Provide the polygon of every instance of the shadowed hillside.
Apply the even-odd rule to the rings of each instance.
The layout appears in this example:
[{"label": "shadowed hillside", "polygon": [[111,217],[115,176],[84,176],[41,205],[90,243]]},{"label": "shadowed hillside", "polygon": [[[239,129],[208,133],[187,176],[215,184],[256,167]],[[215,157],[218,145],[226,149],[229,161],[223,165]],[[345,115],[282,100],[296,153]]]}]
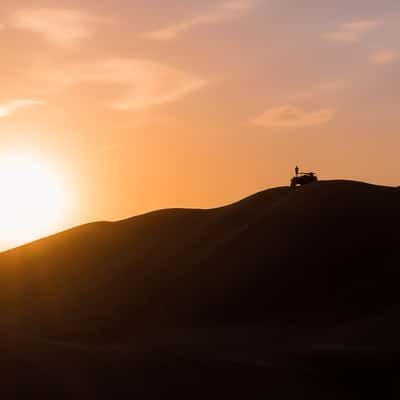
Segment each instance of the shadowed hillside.
[{"label": "shadowed hillside", "polygon": [[[295,392],[312,394],[310,377],[300,371],[331,365],[333,379],[322,374],[312,389],[328,398],[323,385],[333,386],[339,370],[351,381],[347,393],[340,385],[330,393],[351,397],[360,391],[352,376],[358,376],[359,345],[376,348],[389,343],[400,348],[397,336],[400,313],[400,280],[399,259],[400,189],[347,181],[327,181],[309,185],[297,190],[278,188],[262,192],[229,206],[208,210],[171,209],[154,212],[115,223],[100,222],[82,226],[5,253],[0,254],[0,305],[2,334],[12,343],[22,341],[27,350],[24,354],[39,352],[38,347],[44,346],[50,354],[54,351],[76,368],[77,360],[86,359],[86,373],[94,383],[109,368],[137,368],[146,371],[157,381],[158,364],[178,358],[177,374],[186,373],[196,381],[197,371],[205,375],[205,395],[215,373],[221,374],[220,389],[236,374],[244,379],[243,391],[251,385],[267,384],[264,393],[288,398]],[[388,361],[387,354],[362,352],[370,375]],[[101,359],[105,369],[97,373],[92,370],[93,359]],[[376,378],[388,387],[393,368],[385,375]],[[133,342],[141,350],[151,348],[151,355],[137,355],[138,348],[132,349]],[[290,355],[271,360],[272,349]],[[349,377],[340,368],[350,360],[351,369]],[[18,351],[7,345],[5,350],[18,360]],[[285,397],[283,388],[287,383],[293,385]],[[397,359],[392,353],[390,365],[396,365]],[[98,353],[94,344],[107,353]]]}]

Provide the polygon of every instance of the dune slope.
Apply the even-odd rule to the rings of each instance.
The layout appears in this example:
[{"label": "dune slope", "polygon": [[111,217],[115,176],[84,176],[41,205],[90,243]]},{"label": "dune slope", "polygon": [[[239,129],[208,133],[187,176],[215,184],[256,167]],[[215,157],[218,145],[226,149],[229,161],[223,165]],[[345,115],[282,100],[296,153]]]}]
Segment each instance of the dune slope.
[{"label": "dune slope", "polygon": [[360,318],[385,310],[400,300],[398,285],[400,274],[398,270],[398,255],[400,211],[400,194],[398,189],[347,181],[328,181],[307,186],[295,191],[285,188],[267,190],[229,206],[210,210],[162,210],[115,223],[96,223],[76,228],[11,251],[0,254],[0,290],[3,324],[65,337],[71,334],[121,335],[139,326],[154,325],[158,326],[212,323],[268,321],[275,318],[322,322]]},{"label": "dune slope", "polygon": [[158,211],[119,222],[100,222],[79,227],[7,252],[0,253],[0,353],[5,367],[0,377],[1,390],[15,398],[37,395],[61,398],[82,397],[109,398],[117,394],[159,399],[167,393],[178,398],[247,398],[261,395],[275,399],[356,399],[368,396],[391,399],[399,397],[400,361],[399,343],[400,319],[399,263],[400,189],[347,181],[327,181],[293,190],[284,187],[264,191],[229,206],[208,210],[175,209]]}]

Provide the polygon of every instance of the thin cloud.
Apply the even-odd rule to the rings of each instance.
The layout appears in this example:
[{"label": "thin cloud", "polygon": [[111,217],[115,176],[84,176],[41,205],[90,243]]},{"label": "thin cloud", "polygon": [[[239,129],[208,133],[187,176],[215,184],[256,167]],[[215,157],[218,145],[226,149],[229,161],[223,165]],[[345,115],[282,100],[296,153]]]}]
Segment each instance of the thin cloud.
[{"label": "thin cloud", "polygon": [[384,50],[373,53],[370,57],[370,61],[375,64],[379,64],[384,65],[392,63],[398,61],[400,58],[400,52],[395,50],[387,49],[388,50]]},{"label": "thin cloud", "polygon": [[72,9],[56,8],[35,8],[31,9],[21,9],[11,16],[11,23],[15,28],[31,32],[42,35],[46,40],[59,45],[67,46],[76,45],[93,34],[93,25],[98,19],[92,17],[80,11]]},{"label": "thin cloud", "polygon": [[88,80],[99,82],[105,82],[125,85],[124,94],[110,103],[111,107],[117,110],[130,110],[139,111],[147,109],[153,106],[174,102],[194,91],[200,89],[206,84],[205,80],[175,68],[147,60],[139,59],[111,59],[94,66],[93,70],[87,77]]},{"label": "thin cloud", "polygon": [[331,40],[336,41],[344,42],[348,43],[357,42],[361,40],[369,33],[379,28],[382,24],[382,22],[377,20],[362,20],[348,23],[341,25],[338,30],[331,32],[325,33],[324,37]]},{"label": "thin cloud", "polygon": [[33,107],[37,105],[39,105],[43,104],[43,101],[38,100],[22,99],[18,99],[20,100],[15,100],[7,103],[1,104],[0,105],[0,118],[3,118],[8,116],[20,110],[21,110]]},{"label": "thin cloud", "polygon": [[161,29],[146,33],[143,36],[149,39],[164,41],[172,40],[189,31],[204,25],[215,24],[223,22],[226,20],[239,16],[252,7],[254,1],[246,0],[238,0],[234,1],[228,1],[207,12],[191,18],[173,24]]},{"label": "thin cloud", "polygon": [[279,128],[289,128],[313,126],[323,125],[333,120],[336,115],[336,110],[331,108],[308,112],[301,108],[290,106],[281,106],[283,107],[278,107],[267,110],[264,114],[254,120],[253,123],[259,126]]},{"label": "thin cloud", "polygon": [[122,110],[142,111],[156,106],[174,102],[206,85],[206,80],[188,72],[150,60],[137,58],[111,58],[99,62],[58,67],[52,66],[36,65],[30,73],[30,79],[33,83],[35,92],[44,95],[51,95],[82,83],[105,84],[115,85],[122,92],[110,100],[105,99],[105,103],[114,110]]}]

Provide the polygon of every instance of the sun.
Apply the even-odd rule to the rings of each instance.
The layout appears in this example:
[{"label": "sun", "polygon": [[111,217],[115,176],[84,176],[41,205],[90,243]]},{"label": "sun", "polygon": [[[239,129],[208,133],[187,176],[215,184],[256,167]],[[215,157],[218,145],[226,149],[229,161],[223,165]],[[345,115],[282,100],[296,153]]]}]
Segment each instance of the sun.
[{"label": "sun", "polygon": [[25,154],[11,154],[0,157],[0,248],[13,247],[52,233],[62,221],[67,208],[67,193],[61,178],[45,161],[37,159]]}]

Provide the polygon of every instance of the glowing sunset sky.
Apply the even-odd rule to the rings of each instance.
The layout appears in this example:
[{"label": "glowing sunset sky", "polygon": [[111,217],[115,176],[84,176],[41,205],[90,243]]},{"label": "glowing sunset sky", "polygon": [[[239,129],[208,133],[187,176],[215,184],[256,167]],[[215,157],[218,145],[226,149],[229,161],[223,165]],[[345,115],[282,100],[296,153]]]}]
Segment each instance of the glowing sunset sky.
[{"label": "glowing sunset sky", "polygon": [[[399,111],[400,99],[400,2],[396,0],[230,0],[223,1],[167,0],[116,0],[54,1],[2,0],[0,7],[0,156],[20,152],[45,161],[62,177],[71,199],[69,210],[54,230],[95,220],[116,220],[154,209],[169,207],[209,207],[224,204],[268,187],[287,185],[296,163],[306,170],[315,170],[322,179],[353,179],[388,185],[399,185],[400,157]],[[12,246],[4,237],[0,237],[0,247]]]}]

